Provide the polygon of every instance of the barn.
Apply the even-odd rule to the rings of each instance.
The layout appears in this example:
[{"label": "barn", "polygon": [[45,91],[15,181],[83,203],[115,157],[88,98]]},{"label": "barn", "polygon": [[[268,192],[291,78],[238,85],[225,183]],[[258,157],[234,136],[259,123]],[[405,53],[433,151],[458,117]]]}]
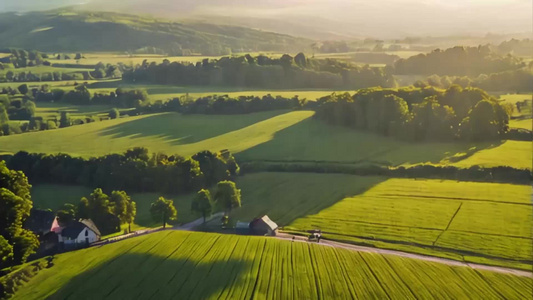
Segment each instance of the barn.
[{"label": "barn", "polygon": [[91,220],[82,220],[73,222],[66,227],[62,229],[62,230],[59,236],[59,242],[63,245],[65,249],[71,249],[84,247],[90,245],[90,244],[100,240],[101,235],[100,232],[95,225]]},{"label": "barn", "polygon": [[258,218],[254,219],[249,225],[252,233],[256,235],[262,235],[275,236],[279,227],[276,223],[271,220],[266,214],[265,216]]}]

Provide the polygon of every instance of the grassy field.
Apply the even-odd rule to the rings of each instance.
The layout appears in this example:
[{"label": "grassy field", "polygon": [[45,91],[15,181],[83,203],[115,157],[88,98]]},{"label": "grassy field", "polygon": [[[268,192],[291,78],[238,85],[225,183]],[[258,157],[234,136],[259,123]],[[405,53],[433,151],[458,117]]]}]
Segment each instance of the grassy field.
[{"label": "grassy field", "polygon": [[532,169],[533,161],[532,155],[533,151],[533,146],[531,142],[523,141],[506,141],[496,147],[490,147],[474,153],[457,162],[452,164],[459,167],[466,167],[474,165],[480,165],[490,167],[505,165],[517,168]]},{"label": "grassy field", "polygon": [[[37,66],[21,68],[10,68],[2,70],[0,70],[0,75],[4,75],[8,72],[11,71],[14,73],[20,73],[24,72],[26,73],[30,72],[33,74],[38,74],[58,72],[67,73],[86,71],[91,71],[94,69],[89,69],[81,67],[79,68],[67,68],[59,67],[47,66],[41,65],[43,66]],[[18,83],[21,84],[23,83]]]},{"label": "grassy field", "polygon": [[382,298],[457,299],[477,298],[490,299],[524,299],[530,296],[533,285],[531,278],[489,272],[420,261],[399,257],[357,252],[305,243],[293,243],[270,238],[235,236],[187,232],[165,231],[112,244],[59,255],[55,257],[53,267],[43,270],[32,279],[15,295],[14,299],[77,299],[82,298],[105,299],[131,299],[135,298],[176,299],[310,299]]},{"label": "grassy field", "polygon": [[[475,262],[481,259],[491,263],[531,269],[533,259],[532,248],[532,205],[530,195],[531,190],[530,186],[503,184],[403,179],[389,179],[371,187],[365,192],[355,196],[348,197],[317,213],[300,218],[289,224],[288,228],[299,230],[322,229],[326,237],[383,247],[431,254]],[[272,194],[276,195],[275,186],[269,189]],[[353,182],[360,182],[356,176]],[[260,182],[270,182],[264,178]]]},{"label": "grassy field", "polygon": [[67,111],[71,117],[92,116],[107,116],[112,107],[105,105],[92,105],[88,106],[76,105],[72,105],[60,103],[39,103],[36,109],[36,116],[42,117],[45,119],[55,118],[53,117],[59,118],[61,111]]},{"label": "grassy field", "polygon": [[452,163],[463,166],[478,164],[489,166],[504,165],[531,169],[531,144],[527,142],[483,143],[476,144],[462,143],[407,143],[365,132],[359,132],[348,128],[331,126],[312,118],[313,111],[274,111],[237,116],[184,115],[169,113],[124,118],[53,130],[0,137],[0,152],[16,152],[22,150],[33,152],[53,153],[62,152],[85,157],[120,152],[132,147],[142,146],[154,151],[161,151],[167,153],[177,153],[187,156],[206,149],[216,151],[227,148],[235,154],[240,161],[318,161],[346,163],[373,162],[388,165],[405,165],[424,162],[439,163]]}]

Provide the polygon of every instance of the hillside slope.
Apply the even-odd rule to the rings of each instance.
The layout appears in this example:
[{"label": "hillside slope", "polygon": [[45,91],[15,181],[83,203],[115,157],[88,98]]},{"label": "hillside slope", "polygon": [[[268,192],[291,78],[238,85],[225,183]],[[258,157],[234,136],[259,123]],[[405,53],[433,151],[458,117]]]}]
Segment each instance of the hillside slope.
[{"label": "hillside slope", "polygon": [[531,278],[488,272],[399,257],[365,253],[305,243],[285,241],[268,238],[170,231],[164,231],[112,244],[64,254],[56,257],[51,268],[43,270],[15,295],[14,299],[79,299],[83,298],[102,299],[307,299],[347,299],[352,298],[444,299],[449,298],[518,299],[530,296],[533,282]]},{"label": "hillside slope", "polygon": [[177,54],[181,51],[211,55],[228,54],[230,49],[235,52],[254,51],[302,51],[311,41],[285,35],[239,27],[193,22],[181,23],[141,16],[102,12],[88,12],[69,10],[58,10],[45,12],[32,12],[23,14],[15,13],[0,13],[0,39],[3,47],[15,47],[48,51],[134,51],[147,47],[153,47],[161,49],[167,53],[172,52]]}]

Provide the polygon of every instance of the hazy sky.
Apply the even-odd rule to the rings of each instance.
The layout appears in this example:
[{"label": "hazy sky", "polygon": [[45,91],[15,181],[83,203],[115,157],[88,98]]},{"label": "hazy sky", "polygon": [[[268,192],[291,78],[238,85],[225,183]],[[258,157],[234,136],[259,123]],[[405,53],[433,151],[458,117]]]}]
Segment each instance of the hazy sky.
[{"label": "hazy sky", "polygon": [[147,13],[172,17],[189,17],[194,14],[209,15],[214,14],[233,18],[254,17],[274,19],[283,18],[315,26],[323,22],[333,30],[337,29],[345,31],[349,29],[364,34],[371,34],[384,36],[413,35],[480,34],[489,32],[498,33],[531,32],[533,24],[533,0],[254,0],[88,0],[0,0],[0,11],[17,10],[48,9],[65,5],[72,5],[86,2],[90,3],[82,7]]}]

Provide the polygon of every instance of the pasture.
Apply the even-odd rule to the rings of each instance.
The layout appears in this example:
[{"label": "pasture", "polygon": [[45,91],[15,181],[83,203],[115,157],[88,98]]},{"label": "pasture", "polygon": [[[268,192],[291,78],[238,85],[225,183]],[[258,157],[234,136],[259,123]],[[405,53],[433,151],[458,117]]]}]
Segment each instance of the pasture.
[{"label": "pasture", "polygon": [[532,228],[533,224],[532,206],[529,186],[505,184],[406,179],[388,179],[373,186],[361,194],[346,197],[333,205],[315,214],[306,216],[288,224],[288,229],[301,231],[318,228],[323,230],[325,237],[345,241],[366,244],[374,246],[448,257],[454,259],[475,262],[482,260],[486,263],[531,269],[533,258]]},{"label": "pasture", "polygon": [[42,270],[15,295],[13,299],[58,299],[73,298],[116,299],[120,298],[189,299],[294,299],[399,298],[430,298],[443,299],[451,296],[455,298],[514,299],[528,298],[533,287],[533,282],[530,278],[446,265],[400,257],[366,253],[305,243],[278,240],[271,238],[236,236],[188,232],[164,231],[103,246],[57,255],[51,268]]},{"label": "pasture", "polygon": [[[453,164],[465,167],[478,164],[484,166],[507,165],[522,168],[531,168],[531,143],[511,141],[500,143],[416,143],[404,142],[366,132],[355,131],[349,128],[328,125],[312,118],[313,111],[272,111],[236,116],[227,115],[183,115],[175,113],[167,113],[124,118],[81,125],[60,129],[0,137],[0,151],[13,153],[23,150],[30,152],[55,153],[61,152],[86,157],[122,152],[131,147],[145,147],[151,150],[188,156],[203,150],[217,151],[228,148],[241,161],[333,162],[348,164],[371,162],[386,165],[406,165],[418,163]],[[101,110],[92,113],[105,112]]]}]

